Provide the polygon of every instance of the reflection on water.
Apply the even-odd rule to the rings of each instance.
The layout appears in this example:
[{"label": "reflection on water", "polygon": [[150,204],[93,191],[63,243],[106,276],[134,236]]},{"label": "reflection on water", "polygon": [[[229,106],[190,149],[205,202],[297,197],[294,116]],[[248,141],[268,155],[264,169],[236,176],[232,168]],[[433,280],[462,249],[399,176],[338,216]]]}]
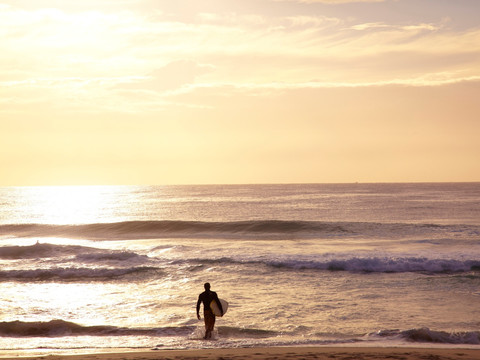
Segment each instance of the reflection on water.
[{"label": "reflection on water", "polygon": [[[0,188],[0,195],[8,206],[0,208],[0,223],[31,223],[54,224],[81,224],[107,222],[118,222],[130,219],[133,213],[142,215],[142,206],[146,206],[142,201],[145,194],[142,187],[130,186],[47,186],[40,187]],[[161,207],[154,210],[161,214]]]},{"label": "reflection on water", "polygon": [[[86,187],[0,188],[0,309],[0,349],[45,348],[68,348],[72,353],[78,348],[137,347],[220,347],[368,342],[378,333],[377,340],[402,342],[408,334],[428,334],[444,343],[472,344],[478,338],[478,314],[480,253],[478,218],[471,216],[478,212],[480,191],[472,184],[417,185],[355,185],[307,185],[168,187]],[[199,341],[204,324],[196,319],[195,304],[207,280],[218,294],[230,303],[229,313],[218,321],[218,339],[211,343]],[[22,328],[46,327],[47,333],[32,338],[22,332]],[[411,204],[419,198],[429,206],[412,209]],[[458,193],[464,193],[464,200],[458,200]],[[450,335],[458,330],[462,336]],[[72,335],[77,329],[82,335]]]},{"label": "reflection on water", "polygon": [[12,217],[19,223],[25,223],[66,224],[93,223],[105,217],[117,217],[111,212],[114,210],[111,205],[120,200],[118,197],[123,192],[121,187],[100,186],[48,186],[44,187],[32,187],[16,188],[7,195],[10,201],[14,201],[15,216],[9,213],[10,222]]}]

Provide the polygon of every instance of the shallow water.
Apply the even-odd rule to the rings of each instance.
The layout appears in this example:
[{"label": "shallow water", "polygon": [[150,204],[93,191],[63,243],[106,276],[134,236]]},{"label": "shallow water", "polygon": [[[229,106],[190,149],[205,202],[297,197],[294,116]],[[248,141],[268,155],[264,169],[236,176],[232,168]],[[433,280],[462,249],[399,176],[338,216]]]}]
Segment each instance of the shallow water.
[{"label": "shallow water", "polygon": [[[440,344],[480,346],[480,321],[478,317],[480,294],[480,184],[382,184],[143,187],[68,187],[0,188],[0,279],[2,286],[0,297],[0,349],[22,351],[125,348],[180,348],[328,344]],[[206,281],[230,304],[228,313],[217,321],[216,341],[203,342],[203,325],[195,316],[196,299]]]}]

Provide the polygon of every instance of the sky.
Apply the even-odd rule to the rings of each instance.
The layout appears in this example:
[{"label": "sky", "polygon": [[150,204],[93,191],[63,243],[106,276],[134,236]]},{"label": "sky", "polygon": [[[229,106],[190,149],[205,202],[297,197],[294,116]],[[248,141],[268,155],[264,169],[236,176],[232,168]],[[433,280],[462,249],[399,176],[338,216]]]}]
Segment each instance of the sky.
[{"label": "sky", "polygon": [[0,0],[0,186],[46,185],[282,183],[415,182],[480,181],[480,1],[474,0],[45,0]]}]

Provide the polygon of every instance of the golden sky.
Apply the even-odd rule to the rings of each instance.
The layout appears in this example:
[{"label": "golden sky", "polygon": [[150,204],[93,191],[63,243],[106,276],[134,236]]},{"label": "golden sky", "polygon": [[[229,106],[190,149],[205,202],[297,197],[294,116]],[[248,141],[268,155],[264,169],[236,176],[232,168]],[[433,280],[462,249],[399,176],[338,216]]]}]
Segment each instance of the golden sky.
[{"label": "golden sky", "polygon": [[43,0],[0,0],[0,185],[162,184],[453,181],[480,181],[480,1],[476,0]]}]

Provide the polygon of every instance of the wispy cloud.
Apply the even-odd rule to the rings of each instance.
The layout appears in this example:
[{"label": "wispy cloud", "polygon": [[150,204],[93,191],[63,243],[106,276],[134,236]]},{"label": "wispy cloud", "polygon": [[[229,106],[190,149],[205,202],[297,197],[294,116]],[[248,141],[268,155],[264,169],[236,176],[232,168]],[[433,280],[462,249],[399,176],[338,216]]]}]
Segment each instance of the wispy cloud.
[{"label": "wispy cloud", "polygon": [[327,4],[335,5],[338,4],[359,3],[378,3],[387,1],[389,0],[272,0],[270,1],[283,2],[292,2],[310,4],[316,3]]},{"label": "wispy cloud", "polygon": [[379,88],[384,87],[388,88],[395,87],[432,87],[445,86],[465,83],[480,84],[480,76],[459,77],[448,73],[428,74],[417,78],[403,79],[395,79],[383,81],[369,82],[326,82],[314,81],[299,83],[274,82],[266,83],[205,83],[191,84],[165,94],[167,98],[173,99],[178,96],[182,96],[190,94],[197,94],[205,91],[211,96],[216,96],[220,98],[224,98],[230,96],[236,96],[240,94],[258,97],[269,97],[299,90],[344,89]]},{"label": "wispy cloud", "polygon": [[[0,145],[0,161],[12,176],[10,182],[31,182],[41,172],[55,183],[65,165],[86,177],[103,172],[106,178],[121,182],[128,181],[117,174],[144,174],[143,183],[163,183],[166,173],[173,174],[170,181],[190,182],[198,180],[197,174],[213,174],[207,181],[217,181],[216,173],[224,174],[226,181],[239,182],[237,175],[250,173],[252,181],[291,181],[292,165],[304,174],[299,181],[322,181],[324,173],[337,174],[346,163],[353,177],[335,175],[334,181],[356,181],[358,177],[375,181],[404,179],[400,177],[371,177],[372,170],[381,172],[397,163],[410,164],[412,158],[423,156],[422,166],[410,169],[409,178],[428,181],[451,178],[451,173],[462,172],[461,180],[478,180],[478,141],[480,108],[476,95],[480,86],[480,3],[471,0],[441,1],[432,6],[432,0],[256,0],[252,1],[222,0],[201,1],[113,0],[53,1],[49,0],[3,0],[0,5]],[[231,161],[244,157],[247,150],[258,167]],[[445,174],[444,178],[432,177],[432,164],[437,164],[438,174]],[[272,176],[272,164],[277,164],[281,178]],[[209,158],[218,158],[218,153],[226,161],[209,163]],[[95,170],[91,168],[92,159],[102,158]],[[121,171],[112,175],[111,164],[117,164]],[[179,176],[167,166],[181,169],[183,175]],[[269,175],[259,180],[256,169]],[[314,168],[319,168],[318,177],[311,175]]]},{"label": "wispy cloud", "polygon": [[[93,103],[114,104],[120,91],[142,94],[157,98],[160,94],[227,85],[241,89],[286,89],[293,88],[379,86],[393,84],[405,86],[437,86],[466,81],[475,81],[480,73],[480,27],[454,32],[442,18],[437,22],[386,20],[372,22],[350,16],[296,13],[285,15],[258,11],[249,13],[201,11],[187,18],[159,9],[150,14],[121,9],[103,12],[99,9],[71,11],[48,8],[26,9],[3,5],[0,8],[0,30],[3,34],[0,79],[3,92],[13,93],[15,88],[29,88],[32,94],[46,92],[61,98],[68,96],[76,100],[95,94]],[[330,1],[336,3],[351,1]],[[106,102],[109,93],[112,98]]]},{"label": "wispy cloud", "polygon": [[351,29],[356,30],[362,31],[371,30],[385,30],[389,29],[391,30],[418,31],[432,31],[439,30],[441,27],[431,24],[427,24],[405,25],[396,25],[388,24],[381,22],[377,22],[375,23],[366,23],[358,24],[351,26]]},{"label": "wispy cloud", "polygon": [[158,92],[162,92],[174,90],[180,88],[186,84],[190,84],[195,83],[195,79],[200,75],[213,71],[214,69],[213,65],[203,64],[199,64],[193,61],[183,60],[177,60],[179,61],[174,61],[156,70],[142,78],[135,78],[125,79],[126,81],[117,85],[117,88],[130,89],[144,89]]}]

